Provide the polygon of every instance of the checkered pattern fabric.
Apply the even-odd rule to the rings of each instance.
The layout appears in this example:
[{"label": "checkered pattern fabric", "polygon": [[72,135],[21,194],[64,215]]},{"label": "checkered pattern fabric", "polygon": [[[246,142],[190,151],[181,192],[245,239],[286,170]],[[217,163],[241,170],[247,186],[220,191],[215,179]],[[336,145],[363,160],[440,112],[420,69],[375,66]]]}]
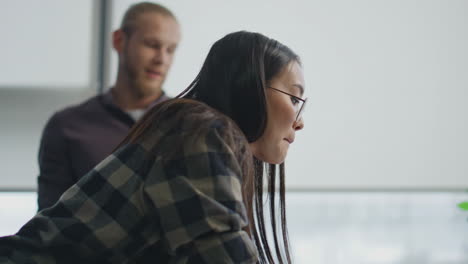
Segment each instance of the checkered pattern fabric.
[{"label": "checkered pattern fabric", "polygon": [[[122,147],[99,164],[76,184],[66,191],[55,205],[38,213],[13,236],[0,238],[0,263],[257,263],[257,249],[248,234],[242,229],[248,224],[242,198],[240,165],[230,146],[223,138],[223,124],[215,119],[203,120],[210,123],[209,129],[193,131],[200,119],[195,111],[161,120],[165,125],[154,125],[142,140]],[[169,157],[163,156],[171,151]]]}]

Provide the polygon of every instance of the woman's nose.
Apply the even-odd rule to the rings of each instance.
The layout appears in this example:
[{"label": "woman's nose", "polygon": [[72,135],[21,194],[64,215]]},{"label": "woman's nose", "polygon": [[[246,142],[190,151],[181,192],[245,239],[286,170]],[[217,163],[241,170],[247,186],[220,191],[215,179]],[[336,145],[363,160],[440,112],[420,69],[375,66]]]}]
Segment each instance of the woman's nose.
[{"label": "woman's nose", "polygon": [[299,131],[297,130],[302,130],[304,127],[304,122],[302,117],[300,117],[300,119],[294,122],[293,127],[294,125],[294,130]]}]

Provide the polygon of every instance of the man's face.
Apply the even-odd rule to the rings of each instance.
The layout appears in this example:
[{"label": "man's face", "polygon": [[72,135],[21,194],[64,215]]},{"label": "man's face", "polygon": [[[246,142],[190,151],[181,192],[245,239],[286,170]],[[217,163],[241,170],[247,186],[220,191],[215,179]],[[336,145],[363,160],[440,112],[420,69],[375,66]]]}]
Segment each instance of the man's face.
[{"label": "man's face", "polygon": [[137,19],[132,32],[129,37],[124,33],[124,43],[122,52],[120,55],[120,67],[122,67],[122,74],[126,74],[131,87],[129,87],[139,99],[159,94],[162,85],[165,79],[173,60],[174,53],[180,40],[180,29],[178,23],[171,17],[152,12],[148,12],[140,15]]}]

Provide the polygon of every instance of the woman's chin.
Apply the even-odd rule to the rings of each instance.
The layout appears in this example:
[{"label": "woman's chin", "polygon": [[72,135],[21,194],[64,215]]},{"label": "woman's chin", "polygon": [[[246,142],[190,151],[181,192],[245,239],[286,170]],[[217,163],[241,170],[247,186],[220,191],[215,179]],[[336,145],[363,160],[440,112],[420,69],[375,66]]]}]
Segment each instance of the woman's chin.
[{"label": "woman's chin", "polygon": [[279,145],[274,147],[270,146],[269,148],[260,148],[259,145],[255,142],[250,144],[251,149],[252,153],[257,159],[270,164],[280,164],[284,162],[288,151],[289,144],[289,142],[285,149],[285,145]]},{"label": "woman's chin", "polygon": [[280,155],[273,157],[268,157],[268,155],[262,155],[260,156],[254,155],[256,158],[264,162],[271,164],[280,164],[284,162],[285,160],[285,155]]}]

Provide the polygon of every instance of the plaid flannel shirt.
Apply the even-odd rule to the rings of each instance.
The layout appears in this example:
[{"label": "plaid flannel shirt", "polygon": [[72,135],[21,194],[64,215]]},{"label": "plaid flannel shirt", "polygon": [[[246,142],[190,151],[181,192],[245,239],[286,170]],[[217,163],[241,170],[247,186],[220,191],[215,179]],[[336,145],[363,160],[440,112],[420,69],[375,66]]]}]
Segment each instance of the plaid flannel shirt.
[{"label": "plaid flannel shirt", "polygon": [[[222,137],[224,126],[217,120],[210,120],[210,130],[194,133],[197,123],[191,120],[196,113],[179,113],[178,118],[168,117],[152,127],[151,134],[138,142],[124,146],[105,159],[79,181],[64,193],[55,205],[40,212],[21,228],[17,235],[0,238],[0,263],[212,263],[256,263],[258,255],[256,248],[248,234],[243,229],[248,223],[242,198],[240,166],[232,150]],[[168,160],[161,156],[176,145],[180,145],[183,151],[179,151]]]}]

